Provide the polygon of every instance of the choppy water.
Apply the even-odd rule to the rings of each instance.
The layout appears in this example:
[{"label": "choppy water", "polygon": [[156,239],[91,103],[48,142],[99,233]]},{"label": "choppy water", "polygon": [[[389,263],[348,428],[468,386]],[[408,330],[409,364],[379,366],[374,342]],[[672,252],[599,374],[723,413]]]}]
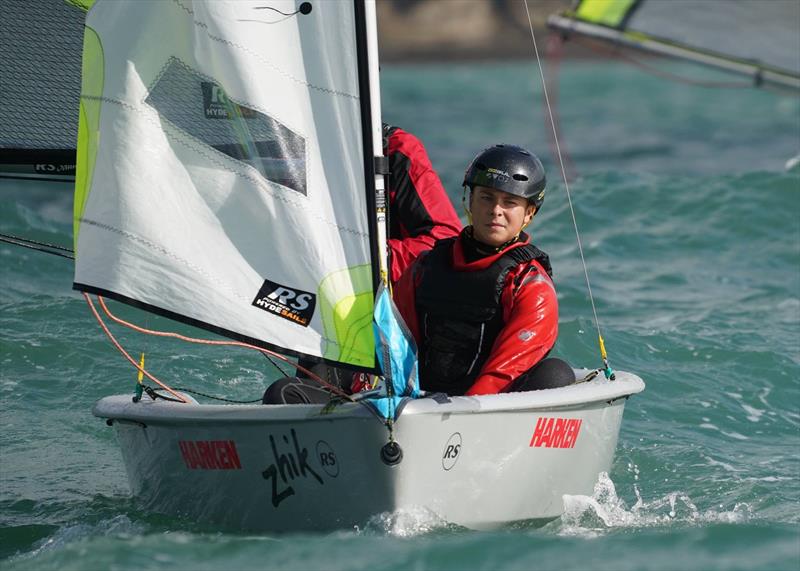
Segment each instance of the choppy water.
[{"label": "choppy water", "polygon": [[[257,536],[226,533],[139,511],[129,495],[122,462],[112,431],[88,412],[96,398],[131,388],[134,375],[104,339],[80,297],[72,291],[69,261],[1,244],[0,321],[0,565],[4,569],[684,569],[800,569],[800,169],[784,170],[785,162],[800,153],[800,99],[754,90],[711,90],[671,83],[611,62],[564,63],[558,108],[566,149],[577,174],[571,188],[600,318],[613,366],[640,374],[648,384],[646,392],[628,401],[614,468],[599,480],[594,495],[565,498],[566,515],[543,528],[481,533],[453,529],[415,513],[382,514],[357,529],[326,535]],[[546,160],[552,189],[533,229],[535,240],[553,258],[561,307],[560,354],[576,364],[596,366],[597,356],[591,313],[562,182],[551,156],[536,72],[529,63],[383,67],[384,118],[419,134],[457,205],[461,173],[468,159],[485,144],[506,140],[535,148]],[[199,349],[120,333],[123,343],[148,352],[149,363],[167,378],[192,379],[193,386],[235,398],[258,398],[273,374],[260,357],[219,349]],[[71,243],[71,197],[67,186],[3,181],[0,231],[66,245]],[[148,325],[185,329],[151,316]]]}]

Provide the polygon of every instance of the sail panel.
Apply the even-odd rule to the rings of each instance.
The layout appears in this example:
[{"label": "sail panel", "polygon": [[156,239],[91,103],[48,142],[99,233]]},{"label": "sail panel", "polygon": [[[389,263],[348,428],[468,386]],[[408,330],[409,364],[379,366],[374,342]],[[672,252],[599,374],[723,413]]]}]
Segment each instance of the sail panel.
[{"label": "sail panel", "polygon": [[82,106],[96,108],[80,116],[86,136],[79,139],[76,197],[76,288],[109,295],[236,338],[357,367],[375,369],[375,354],[371,324],[375,285],[365,173],[353,2],[318,2],[310,14],[300,14],[293,0],[264,2],[182,1],[141,3],[97,2],[88,14],[86,24],[101,47],[83,55],[96,69],[84,69]]},{"label": "sail panel", "polygon": [[574,11],[549,18],[548,25],[571,33],[583,34],[630,47],[639,48],[669,56],[679,57],[737,72],[753,75],[757,81],[771,81],[800,89],[800,3],[795,0],[682,0],[678,3],[653,0],[581,0]]}]

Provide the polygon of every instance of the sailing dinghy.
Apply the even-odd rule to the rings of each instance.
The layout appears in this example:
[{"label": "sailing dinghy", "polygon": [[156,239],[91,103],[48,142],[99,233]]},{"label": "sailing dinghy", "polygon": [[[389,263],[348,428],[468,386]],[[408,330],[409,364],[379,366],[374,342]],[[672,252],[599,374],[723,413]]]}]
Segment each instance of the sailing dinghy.
[{"label": "sailing dinghy", "polygon": [[[420,509],[443,521],[473,529],[493,529],[513,522],[554,519],[562,514],[564,494],[590,494],[599,474],[611,467],[626,399],[645,387],[636,375],[618,372],[615,380],[595,378],[559,389],[476,397],[426,397],[418,390],[413,342],[403,333],[385,287],[385,205],[374,0],[300,3],[293,0],[248,2],[174,0],[170,2],[96,2],[86,15],[75,206],[76,290],[122,302],[222,335],[259,350],[319,358],[332,365],[380,374],[385,382],[372,392],[334,400],[328,405],[209,405],[167,388],[173,400],[111,396],[101,399],[92,411],[116,429],[133,494],[150,510],[235,529],[275,531],[326,530],[363,525],[375,514]],[[125,352],[142,374],[157,380]],[[593,378],[589,370],[575,372],[578,379]]]}]

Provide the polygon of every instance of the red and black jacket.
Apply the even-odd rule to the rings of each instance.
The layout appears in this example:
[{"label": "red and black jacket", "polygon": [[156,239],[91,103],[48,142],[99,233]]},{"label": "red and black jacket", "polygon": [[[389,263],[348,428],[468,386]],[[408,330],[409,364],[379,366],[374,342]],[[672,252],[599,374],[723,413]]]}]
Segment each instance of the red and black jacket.
[{"label": "red and black jacket", "polygon": [[458,235],[462,225],[440,180],[433,168],[423,145],[417,137],[397,127],[383,124],[385,154],[389,157],[390,174],[388,180],[390,212],[389,220],[390,224],[388,241],[391,257],[391,280],[394,284],[421,253],[431,249],[438,240]]},{"label": "red and black jacket", "polygon": [[544,358],[552,348],[557,337],[558,304],[547,261],[543,253],[528,243],[528,235],[522,234],[519,241],[490,256],[467,263],[464,253],[463,232],[459,238],[445,241],[417,261],[401,278],[394,291],[394,300],[417,342],[420,355],[420,382],[422,390],[472,395],[499,393],[508,389],[514,380]]}]

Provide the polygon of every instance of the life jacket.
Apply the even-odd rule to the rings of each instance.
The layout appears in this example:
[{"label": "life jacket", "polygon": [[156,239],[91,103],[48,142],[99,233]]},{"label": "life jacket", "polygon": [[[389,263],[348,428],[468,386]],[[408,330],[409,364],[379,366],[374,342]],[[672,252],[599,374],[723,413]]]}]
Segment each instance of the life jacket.
[{"label": "life jacket", "polygon": [[457,237],[440,241],[420,262],[421,279],[416,289],[416,306],[422,340],[420,352],[420,376],[422,389],[433,392],[445,392],[452,395],[464,394],[478,376],[504,323],[501,296],[508,272],[520,264],[536,260],[551,274],[548,255],[531,244],[511,249],[487,268],[475,271],[454,271],[452,261],[453,244]]}]

